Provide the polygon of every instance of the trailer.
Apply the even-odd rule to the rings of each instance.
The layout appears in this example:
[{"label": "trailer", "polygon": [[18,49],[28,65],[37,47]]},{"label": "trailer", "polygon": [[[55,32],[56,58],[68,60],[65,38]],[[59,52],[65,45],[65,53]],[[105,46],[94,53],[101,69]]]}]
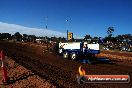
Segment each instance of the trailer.
[{"label": "trailer", "polygon": [[70,58],[73,60],[75,60],[80,57],[83,56],[88,57],[92,58],[90,57],[95,57],[95,54],[99,54],[100,52],[99,48],[99,44],[89,44],[86,42],[71,42],[61,43],[60,41],[59,46],[59,50],[58,51],[60,55],[63,55],[63,58],[67,59]]}]

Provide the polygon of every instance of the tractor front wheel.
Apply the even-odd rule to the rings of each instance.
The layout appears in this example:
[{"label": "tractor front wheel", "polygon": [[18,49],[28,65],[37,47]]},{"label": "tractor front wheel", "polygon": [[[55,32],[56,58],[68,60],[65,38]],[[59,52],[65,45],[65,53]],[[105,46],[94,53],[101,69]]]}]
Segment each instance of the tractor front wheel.
[{"label": "tractor front wheel", "polygon": [[66,59],[68,59],[68,55],[69,57],[68,52],[64,52],[63,54],[63,58]]}]

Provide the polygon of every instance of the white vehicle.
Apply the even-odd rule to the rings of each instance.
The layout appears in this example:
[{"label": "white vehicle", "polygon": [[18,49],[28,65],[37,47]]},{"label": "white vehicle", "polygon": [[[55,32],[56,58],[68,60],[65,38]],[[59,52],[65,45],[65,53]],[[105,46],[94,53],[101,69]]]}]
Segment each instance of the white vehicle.
[{"label": "white vehicle", "polygon": [[66,59],[70,57],[73,61],[74,60],[78,57],[80,56],[93,55],[101,53],[100,52],[99,48],[99,44],[89,44],[86,42],[69,42],[67,43],[59,43],[59,54],[63,54],[63,58],[67,58]]}]

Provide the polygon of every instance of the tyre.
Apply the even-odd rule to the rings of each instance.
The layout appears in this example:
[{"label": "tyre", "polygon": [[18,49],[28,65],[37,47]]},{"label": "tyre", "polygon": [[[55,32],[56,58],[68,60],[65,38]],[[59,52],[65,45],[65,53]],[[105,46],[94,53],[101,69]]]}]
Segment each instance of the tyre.
[{"label": "tyre", "polygon": [[68,56],[68,52],[64,52],[63,54],[63,58],[66,59],[68,59],[69,55]]},{"label": "tyre", "polygon": [[71,55],[71,59],[74,60],[76,60],[77,56],[76,53],[72,53]]}]

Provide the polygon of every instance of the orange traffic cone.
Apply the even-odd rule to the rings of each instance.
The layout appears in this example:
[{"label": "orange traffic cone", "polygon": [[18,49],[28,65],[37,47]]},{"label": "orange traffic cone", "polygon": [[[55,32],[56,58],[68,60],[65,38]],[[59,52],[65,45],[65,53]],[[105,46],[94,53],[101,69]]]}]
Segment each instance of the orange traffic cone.
[{"label": "orange traffic cone", "polygon": [[2,50],[0,56],[1,56],[2,66],[1,65],[2,71],[2,79],[3,83],[7,83],[7,69],[5,63],[5,56],[3,52]]},{"label": "orange traffic cone", "polygon": [[3,83],[7,83],[7,71],[6,66],[3,66],[2,68],[2,72],[3,80],[2,78]]}]

